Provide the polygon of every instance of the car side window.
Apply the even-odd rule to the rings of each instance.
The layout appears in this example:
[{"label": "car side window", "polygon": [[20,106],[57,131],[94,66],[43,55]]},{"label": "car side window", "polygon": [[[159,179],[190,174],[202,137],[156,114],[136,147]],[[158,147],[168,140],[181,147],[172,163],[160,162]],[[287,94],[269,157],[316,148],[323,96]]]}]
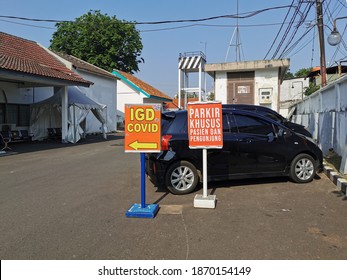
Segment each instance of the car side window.
[{"label": "car side window", "polygon": [[238,131],[237,124],[233,115],[231,114],[229,114],[229,124],[231,133],[237,133]]},{"label": "car side window", "polygon": [[168,135],[169,134],[173,134],[177,133],[179,134],[183,134],[187,133],[188,130],[187,125],[187,115],[185,114],[178,114],[175,119],[171,120],[169,120],[171,123],[167,130]]},{"label": "car side window", "polygon": [[223,132],[226,133],[230,132],[229,125],[228,114],[223,114],[222,117]]},{"label": "car side window", "polygon": [[272,134],[273,136],[274,132],[274,129],[272,123],[266,121],[252,116],[240,115],[234,115],[238,129],[240,133],[244,133],[262,135],[267,136]]},{"label": "car side window", "polygon": [[233,115],[229,114],[223,114],[223,132],[226,133],[236,133],[238,132],[236,123]]}]

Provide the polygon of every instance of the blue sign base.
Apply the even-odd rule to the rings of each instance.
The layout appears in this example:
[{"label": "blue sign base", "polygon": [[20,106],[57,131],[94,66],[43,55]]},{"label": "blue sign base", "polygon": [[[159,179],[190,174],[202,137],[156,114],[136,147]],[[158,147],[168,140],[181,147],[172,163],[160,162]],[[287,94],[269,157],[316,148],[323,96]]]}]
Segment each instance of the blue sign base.
[{"label": "blue sign base", "polygon": [[141,204],[139,204],[135,203],[126,213],[126,217],[131,218],[154,218],[159,209],[159,205],[157,204],[147,204],[146,207],[141,207]]}]

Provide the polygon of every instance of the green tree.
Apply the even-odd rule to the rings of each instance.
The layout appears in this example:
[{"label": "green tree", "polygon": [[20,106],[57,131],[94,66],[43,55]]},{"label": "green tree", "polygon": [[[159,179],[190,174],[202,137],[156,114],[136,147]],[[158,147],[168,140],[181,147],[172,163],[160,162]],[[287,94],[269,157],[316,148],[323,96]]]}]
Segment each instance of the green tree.
[{"label": "green tree", "polygon": [[308,96],[315,92],[319,89],[320,89],[320,86],[316,85],[312,82],[310,82],[309,85],[309,87],[305,88],[305,95]]},{"label": "green tree", "polygon": [[53,33],[50,48],[53,50],[74,56],[106,70],[110,71],[116,69],[131,73],[139,71],[138,64],[145,61],[140,57],[143,47],[140,35],[134,24],[124,21],[119,20],[114,16],[103,15],[98,11],[90,11],[72,22],[61,22],[56,24],[57,31]]},{"label": "green tree", "polygon": [[294,75],[288,70],[285,74],[284,79],[290,79],[294,78]]},{"label": "green tree", "polygon": [[215,100],[215,96],[214,92],[210,92],[210,93],[207,98],[208,101],[214,101]]},{"label": "green tree", "polygon": [[303,78],[305,77],[311,72],[312,68],[302,68],[300,69],[295,73],[295,77],[301,78],[299,77]]}]

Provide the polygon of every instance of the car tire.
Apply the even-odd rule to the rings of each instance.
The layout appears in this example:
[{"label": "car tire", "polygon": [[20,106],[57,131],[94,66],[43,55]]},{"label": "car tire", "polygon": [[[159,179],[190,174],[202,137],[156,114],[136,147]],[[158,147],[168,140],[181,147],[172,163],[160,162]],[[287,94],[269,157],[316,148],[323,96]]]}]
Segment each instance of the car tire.
[{"label": "car tire", "polygon": [[312,181],[315,175],[317,170],[316,166],[315,161],[312,156],[311,156],[307,154],[298,154],[293,160],[291,164],[290,173],[290,177],[294,182],[299,183],[306,183]]},{"label": "car tire", "polygon": [[191,193],[196,187],[199,181],[198,174],[197,170],[193,164],[187,161],[179,161],[172,164],[169,168],[166,174],[165,182],[168,189],[171,193],[179,195]]}]

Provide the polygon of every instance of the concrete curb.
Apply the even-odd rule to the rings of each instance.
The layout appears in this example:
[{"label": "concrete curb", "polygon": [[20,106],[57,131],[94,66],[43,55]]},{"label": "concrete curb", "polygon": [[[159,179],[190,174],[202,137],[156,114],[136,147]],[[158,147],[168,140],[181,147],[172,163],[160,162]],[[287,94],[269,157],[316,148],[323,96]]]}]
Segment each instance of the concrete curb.
[{"label": "concrete curb", "polygon": [[340,190],[340,191],[344,193],[347,198],[346,190],[347,186],[347,180],[345,179],[337,172],[332,168],[331,167],[324,164],[324,170],[323,170],[325,174]]}]

